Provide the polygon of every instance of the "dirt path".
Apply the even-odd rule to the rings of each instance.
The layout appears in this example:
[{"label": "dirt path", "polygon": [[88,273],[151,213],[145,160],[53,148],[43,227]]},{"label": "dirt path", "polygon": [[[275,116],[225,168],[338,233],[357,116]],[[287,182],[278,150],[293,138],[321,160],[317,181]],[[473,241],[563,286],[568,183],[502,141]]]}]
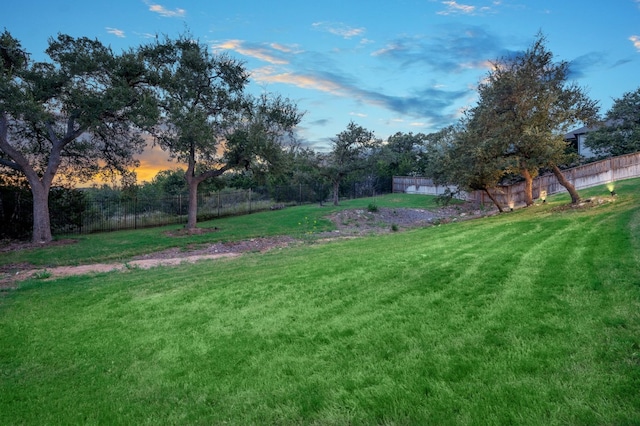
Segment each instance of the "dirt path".
[{"label": "dirt path", "polygon": [[68,276],[90,274],[117,271],[124,271],[134,269],[149,269],[158,266],[174,266],[186,263],[194,263],[200,260],[239,256],[241,253],[219,253],[221,254],[201,255],[193,255],[177,258],[155,258],[140,260],[134,260],[124,263],[103,263],[73,266],[65,266],[50,268],[31,269],[20,271],[13,275],[13,281],[19,281],[35,277],[44,278],[56,278]]}]

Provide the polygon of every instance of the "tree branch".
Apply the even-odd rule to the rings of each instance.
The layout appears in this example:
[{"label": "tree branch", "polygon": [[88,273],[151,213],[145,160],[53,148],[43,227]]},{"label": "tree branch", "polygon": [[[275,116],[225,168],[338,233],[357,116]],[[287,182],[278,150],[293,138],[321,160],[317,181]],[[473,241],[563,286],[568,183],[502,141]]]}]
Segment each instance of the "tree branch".
[{"label": "tree branch", "polygon": [[23,170],[21,166],[16,163],[12,161],[0,158],[0,165],[11,168],[12,169],[21,172],[23,172]]}]

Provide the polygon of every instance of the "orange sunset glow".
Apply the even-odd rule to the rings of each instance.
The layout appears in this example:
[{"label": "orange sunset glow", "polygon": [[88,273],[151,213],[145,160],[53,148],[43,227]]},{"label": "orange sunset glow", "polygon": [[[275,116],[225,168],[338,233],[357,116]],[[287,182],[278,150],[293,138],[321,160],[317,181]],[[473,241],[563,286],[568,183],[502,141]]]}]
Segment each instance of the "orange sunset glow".
[{"label": "orange sunset glow", "polygon": [[164,151],[158,146],[147,145],[143,153],[137,158],[140,162],[140,166],[135,169],[137,176],[138,183],[141,183],[145,181],[150,182],[159,171],[179,168],[181,167],[186,168],[186,166],[175,160],[170,159],[168,152]]}]

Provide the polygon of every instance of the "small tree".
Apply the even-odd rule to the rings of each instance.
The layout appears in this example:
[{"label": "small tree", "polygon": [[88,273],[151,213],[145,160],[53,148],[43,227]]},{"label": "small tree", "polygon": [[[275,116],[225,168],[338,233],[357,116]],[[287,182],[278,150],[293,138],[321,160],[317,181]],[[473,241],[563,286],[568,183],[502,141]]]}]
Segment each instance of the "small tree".
[{"label": "small tree", "polygon": [[197,197],[198,185],[208,179],[220,176],[228,171],[256,167],[276,167],[286,135],[290,135],[301,118],[295,105],[286,99],[264,95],[257,98],[245,96],[244,92],[249,76],[241,63],[223,54],[219,55],[211,53],[208,47],[194,40],[188,35],[184,35],[175,40],[166,39],[144,48],[144,54],[156,77],[157,94],[162,111],[162,120],[154,131],[158,143],[174,157],[188,164],[185,176],[188,186],[189,200],[187,229],[195,230],[197,219]]},{"label": "small tree", "polygon": [[491,192],[498,184],[509,168],[504,157],[500,155],[500,147],[495,145],[484,133],[485,129],[478,118],[479,112],[477,108],[470,111],[457,126],[450,126],[440,131],[427,136],[425,175],[431,178],[436,184],[457,186],[459,190],[468,191],[479,190],[485,192],[501,213],[502,207]]},{"label": "small tree", "polygon": [[634,91],[625,93],[621,98],[615,99],[612,108],[606,113],[606,122],[597,130],[588,134],[586,141],[586,145],[599,155],[604,155],[617,156],[640,151],[640,87]]},{"label": "small tree", "polygon": [[340,184],[345,177],[355,172],[365,169],[369,165],[367,159],[371,149],[380,145],[380,141],[374,138],[374,133],[352,122],[350,122],[345,130],[332,139],[332,150],[322,157],[321,170],[321,174],[330,181],[333,187],[333,205],[339,205],[339,198]]},{"label": "small tree", "polygon": [[137,54],[131,51],[117,55],[99,41],[62,35],[50,40],[46,52],[52,62],[32,62],[17,40],[6,31],[0,37],[0,164],[22,173],[28,181],[33,198],[33,229],[32,238],[34,242],[48,242],[52,239],[49,209],[49,193],[53,182],[60,173],[70,179],[87,179],[99,172],[123,172],[137,164],[133,156],[141,151],[145,144],[140,130],[155,120],[155,106],[145,87],[145,69]]}]

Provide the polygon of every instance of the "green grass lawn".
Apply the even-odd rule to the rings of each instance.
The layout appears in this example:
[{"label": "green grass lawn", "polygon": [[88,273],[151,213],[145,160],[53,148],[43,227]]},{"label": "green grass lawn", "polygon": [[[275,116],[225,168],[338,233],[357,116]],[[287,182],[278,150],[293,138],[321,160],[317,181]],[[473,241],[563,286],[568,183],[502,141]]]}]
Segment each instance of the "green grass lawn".
[{"label": "green grass lawn", "polygon": [[[546,204],[483,219],[333,243],[303,245],[276,251],[176,267],[26,282],[0,299],[0,424],[383,424],[390,425],[437,424],[640,424],[640,179],[618,183],[617,198],[588,209],[564,209],[568,196],[551,197]],[[272,234],[296,228],[301,217],[310,216],[320,207],[306,206],[227,220],[224,226],[233,237]],[[77,244],[102,256],[110,250],[133,252],[170,244],[143,240],[163,238],[159,230],[86,236]],[[582,195],[608,194],[605,188],[593,188]],[[320,220],[331,208],[326,207],[313,218]],[[131,247],[116,244],[129,238]]]}]

